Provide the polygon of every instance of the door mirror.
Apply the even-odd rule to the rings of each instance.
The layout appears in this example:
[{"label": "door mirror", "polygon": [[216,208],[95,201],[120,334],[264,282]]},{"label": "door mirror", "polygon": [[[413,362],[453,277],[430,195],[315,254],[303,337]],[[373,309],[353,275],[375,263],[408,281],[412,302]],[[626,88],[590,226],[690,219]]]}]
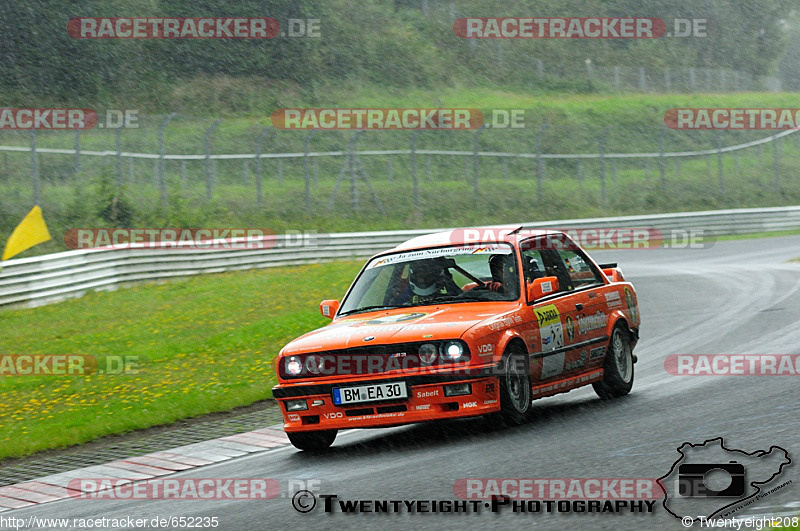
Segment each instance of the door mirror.
[{"label": "door mirror", "polygon": [[559,291],[559,285],[557,277],[553,276],[543,277],[535,279],[528,287],[528,300],[532,302],[545,296]]},{"label": "door mirror", "polygon": [[320,304],[320,310],[322,315],[331,319],[334,317],[339,308],[339,300],[323,300]]}]

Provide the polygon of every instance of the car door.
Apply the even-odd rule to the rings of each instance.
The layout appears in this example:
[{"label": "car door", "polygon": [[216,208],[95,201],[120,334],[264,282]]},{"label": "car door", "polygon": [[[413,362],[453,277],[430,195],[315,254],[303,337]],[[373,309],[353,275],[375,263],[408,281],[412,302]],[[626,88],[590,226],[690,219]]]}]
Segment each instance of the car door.
[{"label": "car door", "polygon": [[555,276],[558,280],[558,285],[554,292],[536,301],[528,301],[531,313],[530,317],[536,324],[538,334],[530,350],[532,354],[531,373],[532,381],[556,379],[574,370],[575,360],[581,355],[575,351],[574,344],[576,340],[574,333],[578,310],[575,305],[573,292],[563,269],[558,269],[559,256],[543,248],[535,240],[526,245],[521,246],[526,288],[535,278]]},{"label": "car door", "polygon": [[565,373],[581,372],[601,364],[607,343],[608,307],[604,291],[605,285],[602,278],[602,272],[596,269],[583,252],[576,246],[569,246],[565,248],[548,250],[560,273],[559,277],[566,285],[566,290],[570,293],[568,313],[565,325],[565,335],[572,349],[568,353],[564,369]]}]

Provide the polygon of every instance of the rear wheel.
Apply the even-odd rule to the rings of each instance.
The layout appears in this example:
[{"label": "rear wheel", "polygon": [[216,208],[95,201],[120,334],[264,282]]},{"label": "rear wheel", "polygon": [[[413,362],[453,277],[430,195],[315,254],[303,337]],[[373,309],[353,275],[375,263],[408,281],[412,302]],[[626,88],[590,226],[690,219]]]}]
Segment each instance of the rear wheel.
[{"label": "rear wheel", "polygon": [[287,433],[288,438],[293,445],[300,450],[313,451],[323,451],[330,447],[337,435],[338,430],[323,430],[321,431],[305,432]]},{"label": "rear wheel", "polygon": [[501,362],[502,369],[500,377],[500,399],[501,409],[498,417],[506,424],[513,426],[519,425],[528,420],[532,407],[530,378],[527,354],[520,349],[512,347],[503,358]]},{"label": "rear wheel", "polygon": [[602,381],[592,384],[596,392],[602,399],[609,399],[623,396],[629,393],[632,387],[634,378],[634,363],[629,333],[622,324],[618,324],[613,330],[606,355],[604,366],[604,377]]}]

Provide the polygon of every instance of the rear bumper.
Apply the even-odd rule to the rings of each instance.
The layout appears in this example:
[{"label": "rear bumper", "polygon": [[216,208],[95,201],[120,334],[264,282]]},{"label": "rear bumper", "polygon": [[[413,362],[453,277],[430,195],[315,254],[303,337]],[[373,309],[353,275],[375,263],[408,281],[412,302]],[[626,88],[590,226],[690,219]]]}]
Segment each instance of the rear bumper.
[{"label": "rear bumper", "polygon": [[[440,419],[475,416],[500,411],[498,377],[483,374],[479,376],[451,375],[431,375],[424,377],[401,377],[377,380],[371,379],[334,384],[278,386],[273,388],[273,395],[280,405],[284,420],[284,429],[287,433],[333,429],[385,427]],[[406,381],[410,397],[397,401],[387,401],[336,406],[332,402],[332,388],[395,381]],[[445,396],[444,386],[457,383],[471,383],[471,394],[457,396]],[[287,412],[285,402],[297,399],[307,399],[308,411]]]}]

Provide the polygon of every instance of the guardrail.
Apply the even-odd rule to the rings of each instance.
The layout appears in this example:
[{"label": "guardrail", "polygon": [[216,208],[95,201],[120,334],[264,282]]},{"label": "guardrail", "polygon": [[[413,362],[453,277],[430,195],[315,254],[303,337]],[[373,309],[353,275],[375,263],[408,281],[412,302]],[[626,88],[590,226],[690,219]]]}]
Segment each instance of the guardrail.
[{"label": "guardrail", "polygon": [[[285,235],[278,236],[274,246],[267,249],[228,250],[222,249],[101,249],[79,250],[6,261],[0,275],[0,306],[35,306],[81,296],[91,290],[111,290],[128,283],[238,270],[323,262],[339,259],[367,257],[417,236],[437,231],[433,229],[328,234],[316,244]],[[703,230],[706,235],[740,234],[791,230],[800,228],[800,206],[789,207],[742,209],[538,222],[524,224],[530,228],[651,228],[660,230],[689,229]]]}]

